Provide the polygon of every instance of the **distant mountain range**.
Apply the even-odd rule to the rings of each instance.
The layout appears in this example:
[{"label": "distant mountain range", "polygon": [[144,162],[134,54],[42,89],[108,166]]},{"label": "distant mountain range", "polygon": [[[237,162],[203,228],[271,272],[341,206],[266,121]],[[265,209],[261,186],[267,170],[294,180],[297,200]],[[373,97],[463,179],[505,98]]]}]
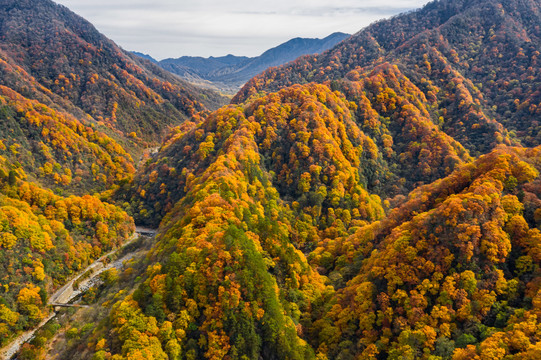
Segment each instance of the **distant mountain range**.
[{"label": "distant mountain range", "polygon": [[337,32],[322,39],[312,38],[294,38],[276,47],[269,49],[259,56],[255,57],[249,57],[229,55],[221,57],[212,57],[206,58],[185,56],[175,59],[168,59],[157,61],[148,55],[135,52],[133,53],[153,62],[188,81],[194,83],[214,87],[226,92],[234,93],[251,78],[270,67],[279,66],[291,61],[303,55],[323,53],[351,35]]}]

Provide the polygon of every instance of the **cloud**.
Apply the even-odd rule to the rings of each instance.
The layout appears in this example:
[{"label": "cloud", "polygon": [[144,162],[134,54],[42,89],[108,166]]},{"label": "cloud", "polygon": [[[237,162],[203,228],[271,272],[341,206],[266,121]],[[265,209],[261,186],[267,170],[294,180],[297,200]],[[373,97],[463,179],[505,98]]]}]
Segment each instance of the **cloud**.
[{"label": "cloud", "polygon": [[217,56],[228,54],[255,56],[270,48],[295,37],[323,37],[337,31],[354,33],[376,20],[403,12],[424,5],[428,0],[276,0],[272,1],[250,0],[225,1],[219,0],[55,0],[92,22],[99,30],[126,49],[147,53],[159,59],[186,55]]}]

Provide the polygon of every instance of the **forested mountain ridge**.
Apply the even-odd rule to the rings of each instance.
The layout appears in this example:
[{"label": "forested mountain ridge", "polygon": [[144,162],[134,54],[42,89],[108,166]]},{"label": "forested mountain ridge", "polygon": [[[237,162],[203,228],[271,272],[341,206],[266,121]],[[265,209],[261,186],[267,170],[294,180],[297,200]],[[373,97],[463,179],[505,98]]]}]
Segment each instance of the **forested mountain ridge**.
[{"label": "forested mountain ridge", "polygon": [[22,168],[15,167],[5,158],[0,156],[0,344],[1,348],[23,330],[31,329],[47,316],[50,310],[47,305],[48,295],[61,286],[74,274],[111,249],[120,245],[128,239],[134,230],[133,219],[118,207],[101,201],[96,197],[91,195],[62,197],[27,180],[27,175]]},{"label": "forested mountain ridge", "polygon": [[[143,64],[139,58],[124,51],[98,32],[92,25],[67,9],[48,0],[3,0],[0,4],[0,64],[3,122],[0,139],[4,145],[4,156],[23,165],[31,177],[39,177],[48,187],[56,184],[82,194],[91,187],[102,190],[123,179],[130,178],[134,170],[134,162],[130,154],[139,156],[143,148],[156,144],[168,126],[177,125],[196,112],[223,103],[224,99],[214,92],[200,90],[151,64]],[[71,183],[72,177],[79,177],[79,181]]]},{"label": "forested mountain ridge", "polygon": [[[260,154],[266,160],[262,165],[265,171],[272,171],[275,175],[276,186],[284,196],[296,194],[302,175],[308,180],[314,164],[330,187],[334,177],[324,172],[342,168],[347,161],[354,167],[349,171],[359,184],[372,193],[395,196],[408,193],[420,183],[427,183],[450,173],[457,165],[471,160],[467,150],[435,126],[429,118],[424,94],[403,76],[396,67],[382,66],[358,82],[347,82],[348,92],[358,94],[359,98],[356,103],[347,101],[339,92],[334,93],[326,86],[295,86],[244,104],[235,110],[230,106],[229,110],[221,109],[202,119],[196,118],[171,132],[160,152],[129,187],[131,211],[138,222],[156,224],[190,188],[190,177],[197,176],[209,166],[238,122],[228,121],[228,112],[239,113],[246,118],[254,117],[261,128],[255,136]],[[393,104],[395,115],[385,119],[380,109]],[[341,129],[334,141],[329,143],[328,127]],[[215,123],[223,123],[218,129],[208,128]],[[334,119],[332,124],[319,122],[329,118]],[[346,148],[341,150],[328,150],[328,146]],[[395,96],[381,101],[382,97],[391,93]],[[366,90],[375,88],[379,89],[372,93]],[[222,134],[224,125],[228,131]]]},{"label": "forested mountain ridge", "polygon": [[[26,0],[18,1],[4,0],[2,5],[2,49],[6,56],[12,57],[13,63],[24,68],[36,81],[56,94],[67,99],[77,107],[99,120],[106,121],[116,116],[116,128],[124,132],[137,129],[128,127],[137,125],[138,116],[141,123],[150,121],[148,112],[152,112],[153,117],[161,116],[161,120],[167,120],[166,116],[186,117],[204,108],[204,104],[213,106],[212,99],[205,99],[205,93],[183,82],[154,66],[147,68],[138,62],[138,58],[124,51],[100,33],[87,21],[62,6],[47,0],[31,1]],[[135,124],[127,124],[127,106],[135,108],[138,101],[140,107],[137,113],[129,114]],[[166,104],[174,105],[174,109],[167,109]],[[152,133],[156,133],[157,129],[148,128]],[[113,111],[115,101],[118,107]]]},{"label": "forested mountain ridge", "polygon": [[362,30],[323,55],[303,57],[284,67],[270,70],[248,82],[233,101],[240,102],[248,97],[261,91],[275,91],[284,86],[312,81],[325,82],[353,76],[357,72],[363,73],[384,62],[397,65],[404,74],[419,87],[430,85],[434,87],[433,93],[438,99],[438,106],[432,110],[434,120],[443,122],[441,128],[471,150],[487,152],[488,141],[469,135],[469,130],[478,135],[499,133],[505,137],[502,131],[513,131],[513,136],[523,144],[531,146],[539,144],[537,119],[540,115],[539,51],[541,47],[540,4],[538,0],[505,1],[462,1],[442,0],[429,3],[420,10],[378,22]]}]

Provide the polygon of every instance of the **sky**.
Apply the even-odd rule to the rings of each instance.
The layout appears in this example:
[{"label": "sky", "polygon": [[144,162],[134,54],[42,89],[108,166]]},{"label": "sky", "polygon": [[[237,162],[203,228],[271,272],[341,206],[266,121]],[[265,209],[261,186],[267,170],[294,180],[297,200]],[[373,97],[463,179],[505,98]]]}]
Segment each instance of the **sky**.
[{"label": "sky", "polygon": [[321,38],[338,31],[353,34],[374,21],[420,7],[429,0],[244,0],[229,1],[225,0],[54,0],[70,9],[95,25],[97,29],[126,50],[137,51],[148,54],[159,60],[166,58],[176,58],[182,56],[221,56],[229,54],[241,56],[257,56],[266,50],[295,37]]}]

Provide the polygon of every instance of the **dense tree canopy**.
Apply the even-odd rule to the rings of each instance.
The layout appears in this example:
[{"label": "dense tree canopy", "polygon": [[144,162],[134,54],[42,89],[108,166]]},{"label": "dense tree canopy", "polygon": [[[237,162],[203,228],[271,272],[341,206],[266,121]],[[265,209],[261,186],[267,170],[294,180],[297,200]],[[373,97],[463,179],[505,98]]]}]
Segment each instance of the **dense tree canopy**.
[{"label": "dense tree canopy", "polygon": [[134,231],[133,219],[116,206],[104,203],[94,196],[86,195],[82,197],[62,197],[33,183],[22,180],[27,176],[22,169],[14,167],[4,158],[0,157],[0,342],[2,346],[16,334],[37,324],[48,314],[47,295],[64,283],[68,278],[114,247],[121,245]]},{"label": "dense tree canopy", "polygon": [[[25,181],[24,166],[15,161],[31,158],[41,171],[28,176],[43,181],[67,182],[78,173],[92,173],[92,183],[116,184],[111,197],[140,223],[160,228],[155,242],[135,271],[131,266],[123,274],[107,273],[105,283],[128,277],[137,284],[120,284],[104,305],[111,308],[103,321],[89,325],[84,337],[77,339],[78,329],[66,330],[67,352],[94,359],[481,359],[534,359],[540,356],[541,266],[541,149],[538,142],[540,17],[540,0],[488,1],[437,0],[422,9],[373,24],[325,54],[300,58],[287,66],[271,69],[251,80],[229,106],[205,112],[196,100],[187,103],[189,119],[169,131],[157,153],[145,157],[133,179],[130,157],[101,129],[131,131],[134,143],[148,124],[128,125],[124,106],[99,94],[121,82],[129,95],[169,108],[159,87],[176,95],[178,88],[158,80],[151,86],[130,62],[84,79],[95,98],[86,96],[77,79],[59,72],[54,81],[43,80],[55,95],[81,99],[81,108],[102,116],[97,124],[80,122],[51,106],[41,106],[20,90],[0,91],[4,113],[20,132],[34,137],[26,143],[8,133],[3,141],[6,167],[0,171],[5,197],[0,199],[0,245],[7,275],[2,281],[7,300],[0,303],[0,330],[4,335],[42,319],[47,291],[71,272],[128,236],[132,223],[125,213],[92,197],[62,197]],[[52,117],[61,125],[53,129],[47,126]],[[43,151],[28,155],[32,145]],[[103,109],[86,109],[90,103]],[[59,260],[69,267],[58,269]]]}]

